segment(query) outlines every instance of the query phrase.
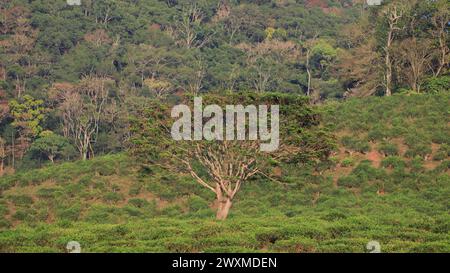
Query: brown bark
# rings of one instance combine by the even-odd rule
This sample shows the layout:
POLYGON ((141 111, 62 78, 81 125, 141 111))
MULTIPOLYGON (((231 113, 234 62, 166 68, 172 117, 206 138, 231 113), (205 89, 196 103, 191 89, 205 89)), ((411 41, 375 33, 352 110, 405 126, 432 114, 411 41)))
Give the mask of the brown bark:
POLYGON ((221 220, 225 220, 227 217, 229 213, 229 211, 232 205, 232 201, 228 198, 227 198, 220 201, 218 210, 216 215, 216 219, 221 220))
POLYGON ((217 197, 218 205, 216 216, 216 219, 220 220, 224 220, 228 217, 229 211, 232 205, 232 199, 222 193, 222 188, 221 190, 220 184, 216 183, 216 193, 217 197))
POLYGON ((306 67, 308 78, 307 95, 308 96, 310 96, 311 88, 311 79, 312 77, 310 69, 310 64, 309 66, 310 60, 310 53, 308 48, 307 52, 306 61, 306 67))
MULTIPOLYGON (((218 206, 216 216, 218 220, 224 220, 227 218, 229 211, 232 206, 232 201, 239 190, 242 184, 259 171, 255 164, 255 159, 247 156, 240 155, 239 151, 246 148, 243 147, 244 143, 239 141, 235 142, 239 146, 235 146, 225 141, 220 146, 215 149, 197 144, 190 157, 196 159, 202 165, 203 165, 211 178, 210 181, 202 179, 196 172, 191 165, 191 161, 180 158, 178 159, 184 164, 191 175, 198 183, 215 193, 218 206)), ((256 153, 257 143, 247 144, 246 149, 250 149, 256 153)))
POLYGON ((397 6, 393 6, 393 7, 387 10, 386 13, 389 28, 388 33, 386 40, 386 44, 384 49, 385 53, 385 95, 389 97, 392 93, 391 87, 392 81, 392 69, 391 50, 394 38, 395 31, 401 30, 397 26, 399 22, 403 15, 403 11, 399 8, 397 6))

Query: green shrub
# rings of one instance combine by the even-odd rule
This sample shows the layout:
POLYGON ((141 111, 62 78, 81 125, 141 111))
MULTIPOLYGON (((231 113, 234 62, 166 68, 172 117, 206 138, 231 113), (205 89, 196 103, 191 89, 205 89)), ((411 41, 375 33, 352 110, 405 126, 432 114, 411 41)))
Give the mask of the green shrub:
POLYGON ((287 238, 285 237, 287 236, 277 229, 272 229, 268 230, 260 230, 262 231, 257 230, 255 234, 255 237, 257 241, 264 245, 269 244, 274 244, 276 241, 287 238))
POLYGON ((138 198, 132 198, 128 200, 128 204, 132 205, 133 206, 138 208, 142 208, 148 205, 150 203, 147 200, 138 198))
POLYGON ((406 164, 402 158, 397 156, 389 156, 382 160, 381 165, 381 166, 385 168, 404 169, 406 166, 406 164))
POLYGON ((354 166, 355 162, 353 158, 349 157, 348 157, 344 159, 343 159, 341 163, 342 168, 343 167, 347 167, 354 166))
POLYGON ((36 216, 37 214, 35 210, 31 209, 18 209, 13 216, 13 219, 20 220, 20 221, 35 222, 36 220, 36 216))
POLYGON ((200 210, 209 208, 208 206, 208 202, 206 201, 202 198, 198 196, 194 195, 193 195, 188 198, 187 203, 188 206, 190 211, 195 212, 200 210))
POLYGON ((354 175, 361 180, 365 182, 373 180, 381 179, 385 178, 385 174, 383 170, 381 169, 377 169, 373 167, 371 162, 366 160, 359 162, 358 166, 353 169, 351 174, 354 175))
POLYGON ((410 160, 409 167, 410 167, 412 172, 420 172, 424 170, 423 164, 424 162, 423 158, 415 156, 411 161, 410 160))
POLYGON ((58 218, 62 220, 78 221, 81 211, 81 206, 79 205, 73 205, 75 206, 70 206, 72 207, 58 209, 56 212, 58 218))
POLYGON ((424 157, 431 154, 432 152, 431 148, 429 145, 425 144, 419 144, 411 147, 407 151, 405 154, 406 157, 411 158, 418 157, 416 156, 424 157))
POLYGON ((33 200, 31 196, 27 195, 11 195, 7 197, 9 198, 7 199, 11 200, 12 203, 17 206, 27 206, 33 204, 33 200))
POLYGON ((349 176, 344 176, 339 178, 337 182, 339 186, 350 187, 360 187, 363 181, 356 176, 354 175, 347 175, 349 176))
POLYGON ((441 144, 449 144, 450 146, 450 136, 449 132, 445 129, 443 130, 433 130, 433 133, 431 137, 431 141, 434 143, 441 144))
POLYGON ((171 205, 166 207, 161 211, 162 215, 170 217, 174 217, 179 216, 183 214, 183 210, 182 209, 179 205, 175 204, 176 205, 171 205))
POLYGON ((142 187, 142 185, 138 184, 133 184, 130 188, 128 193, 130 194, 128 195, 134 196, 138 195, 141 191, 142 187))
POLYGON ((380 125, 376 125, 369 131, 368 135, 368 139, 371 141, 379 141, 385 139, 388 135, 387 133, 389 129, 384 126, 380 125))
POLYGON ((444 160, 440 165, 436 167, 433 171, 439 173, 445 172, 449 170, 450 170, 450 160, 444 160))
POLYGON ((382 153, 386 156, 394 156, 399 155, 399 151, 397 145, 390 143, 382 143, 379 147, 378 149, 380 153, 382 153))
POLYGON ((57 173, 59 174, 55 174, 54 179, 57 184, 66 184, 71 182, 73 178, 70 174, 66 173, 57 173))
POLYGON ((0 216, 4 216, 4 215, 8 214, 9 210, 5 204, 0 204, 0 216))
POLYGON ((450 81, 450 76, 446 75, 447 76, 436 77, 432 77, 426 80, 424 84, 423 89, 428 93, 440 93, 447 92, 449 91, 450 81))
POLYGON ((107 192, 107 193, 103 195, 103 200, 107 202, 112 202, 114 203, 123 200, 124 198, 122 194, 117 192, 107 192))
MULTIPOLYGON (((4 219, 0 219, 0 229, 7 229, 11 227, 12 225, 8 220, 4 219)), ((1 246, 0 248, 1 250, 1 246)))
POLYGON ((190 239, 186 238, 177 238, 165 243, 165 245, 169 252, 178 253, 182 253, 195 252, 194 242, 190 239))
POLYGON ((433 157, 433 160, 437 161, 441 161, 447 159, 450 155, 450 145, 445 144, 441 145, 441 146, 433 157))
POLYGON ((87 211, 86 215, 85 220, 89 222, 100 223, 113 223, 117 222, 121 215, 121 210, 117 208, 113 207, 109 207, 101 205, 95 205, 91 207, 87 211))
POLYGON ((78 183, 79 183, 84 186, 87 186, 91 184, 93 180, 93 175, 91 174, 85 174, 87 175, 83 175, 79 180, 78 183))
POLYGON ((343 138, 342 136, 341 142, 345 147, 354 151, 362 153, 365 153, 370 151, 370 145, 366 142, 368 141, 361 140, 348 136, 344 136, 343 138))
POLYGON ((137 207, 129 206, 125 206, 123 209, 127 214, 134 217, 138 217, 142 215, 143 214, 137 207))
POLYGON ((37 190, 36 194, 39 198, 43 198, 48 199, 55 198, 56 196, 56 192, 60 189, 56 188, 41 188, 37 190))

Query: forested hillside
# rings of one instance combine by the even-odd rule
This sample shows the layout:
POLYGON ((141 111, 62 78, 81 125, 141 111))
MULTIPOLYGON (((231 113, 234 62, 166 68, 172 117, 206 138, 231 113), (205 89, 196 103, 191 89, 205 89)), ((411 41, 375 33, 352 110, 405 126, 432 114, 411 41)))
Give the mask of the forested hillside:
POLYGON ((0 71, 2 172, 20 168, 38 167, 49 162, 92 158, 97 155, 124 150, 129 138, 128 121, 137 107, 154 98, 163 99, 185 94, 221 93, 249 91, 261 93, 273 91, 310 96, 312 101, 353 96, 386 95, 397 92, 438 92, 449 89, 448 69, 449 54, 448 29, 449 8, 447 1, 393 1, 382 6, 368 6, 362 1, 162 1, 151 0, 131 1, 82 1, 82 6, 70 6, 63 0, 39 1, 8 0, 1 3, 1 39, 0 71))

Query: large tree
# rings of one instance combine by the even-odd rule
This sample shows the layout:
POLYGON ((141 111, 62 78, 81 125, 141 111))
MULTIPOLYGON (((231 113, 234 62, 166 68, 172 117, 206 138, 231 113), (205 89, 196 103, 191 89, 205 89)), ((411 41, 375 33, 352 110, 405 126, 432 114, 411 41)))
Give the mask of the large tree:
MULTIPOLYGON (((286 162, 303 164, 326 160, 333 147, 333 138, 326 132, 318 128, 319 122, 319 116, 309 105, 307 98, 273 93, 264 95, 246 94, 235 94, 226 96, 210 95, 203 98, 204 104, 229 105, 269 105, 272 112, 272 105, 279 105, 280 116, 279 121, 279 147, 276 151, 267 152, 261 151, 260 144, 267 142, 250 136, 248 129, 252 122, 246 124, 246 140, 174 140, 171 135, 171 127, 174 121, 171 117, 170 107, 156 101, 144 109, 133 119, 132 134, 132 154, 140 159, 143 163, 159 165, 172 171, 189 174, 201 185, 214 193, 218 207, 216 217, 221 220, 226 219, 235 198, 243 184, 253 177, 258 176, 270 177, 270 170, 276 162, 286 162)), ((211 119, 203 117, 206 126, 211 119)), ((215 132, 221 132, 216 126, 215 132)), ((275 128, 271 123, 271 130, 275 128)))
POLYGON ((63 128, 64 136, 72 139, 80 154, 80 158, 84 160, 93 156, 94 151, 92 145, 98 135, 100 123, 105 119, 108 106, 110 100, 109 96, 112 83, 111 79, 93 76, 84 78, 77 86, 69 88, 59 89, 60 102, 59 107, 63 123, 63 128))

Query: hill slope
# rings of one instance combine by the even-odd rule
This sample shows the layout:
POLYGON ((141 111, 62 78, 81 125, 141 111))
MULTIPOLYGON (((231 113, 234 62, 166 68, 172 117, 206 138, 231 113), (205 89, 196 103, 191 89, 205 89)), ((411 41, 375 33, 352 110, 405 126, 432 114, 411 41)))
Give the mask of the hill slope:
POLYGON ((157 167, 142 169, 126 155, 122 154, 100 157, 90 161, 67 163, 7 176, 0 178, 0 252, 63 252, 68 241, 80 241, 83 252, 156 252, 239 251, 262 252, 266 251, 285 252, 362 252, 370 240, 380 241, 383 252, 450 252, 450 223, 448 200, 450 193, 450 142, 448 102, 450 98, 448 94, 436 95, 398 96, 347 101, 342 103, 331 103, 321 106, 324 116, 324 122, 333 127, 340 145, 333 158, 334 165, 312 170, 295 166, 282 166, 279 184, 259 176, 245 185, 237 198, 228 220, 221 222, 214 220, 213 196, 194 182, 190 177, 165 172, 157 167))

